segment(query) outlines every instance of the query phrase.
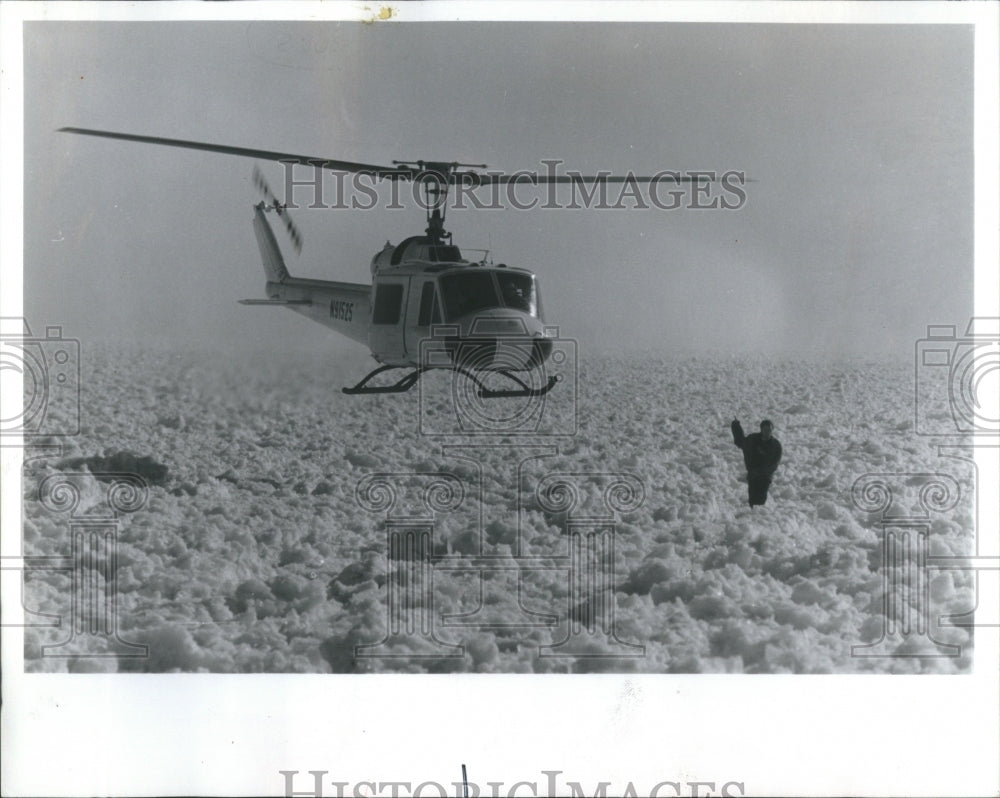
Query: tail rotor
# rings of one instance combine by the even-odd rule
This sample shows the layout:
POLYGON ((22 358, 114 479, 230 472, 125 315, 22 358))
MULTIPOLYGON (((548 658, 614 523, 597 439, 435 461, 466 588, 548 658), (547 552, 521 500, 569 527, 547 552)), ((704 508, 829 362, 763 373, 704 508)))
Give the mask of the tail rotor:
POLYGON ((287 203, 281 203, 268 184, 260 170, 255 166, 253 172, 253 181, 265 203, 264 209, 268 211, 275 211, 282 220, 296 253, 301 254, 303 240, 301 234, 288 213, 287 203))

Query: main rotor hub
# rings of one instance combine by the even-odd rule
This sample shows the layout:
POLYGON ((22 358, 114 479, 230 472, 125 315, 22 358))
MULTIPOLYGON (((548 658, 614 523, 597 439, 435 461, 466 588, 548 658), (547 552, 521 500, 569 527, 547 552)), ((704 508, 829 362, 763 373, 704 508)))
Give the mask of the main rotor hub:
POLYGON ((394 161, 392 166, 401 167, 410 171, 409 179, 421 183, 424 193, 424 204, 427 223, 426 234, 433 245, 441 244, 446 240, 451 242, 451 234, 444 229, 448 190, 459 168, 486 169, 486 164, 464 164, 456 162, 412 161, 394 161))

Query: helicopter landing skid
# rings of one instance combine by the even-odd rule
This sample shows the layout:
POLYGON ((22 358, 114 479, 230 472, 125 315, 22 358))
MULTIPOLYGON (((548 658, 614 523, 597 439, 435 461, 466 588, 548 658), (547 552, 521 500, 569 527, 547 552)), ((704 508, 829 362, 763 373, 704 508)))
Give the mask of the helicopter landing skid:
MULTIPOLYGON (((551 376, 542 388, 533 388, 509 371, 501 370, 494 372, 504 376, 518 385, 517 389, 499 390, 488 388, 473 372, 457 367, 452 370, 463 375, 477 386, 479 398, 516 398, 545 396, 557 383, 560 376, 551 376)), ((341 388, 343 393, 349 395, 369 395, 407 392, 415 385, 424 373, 435 367, 425 367, 415 368, 394 383, 387 385, 368 385, 369 381, 380 374, 399 367, 397 366, 383 365, 373 370, 354 386, 341 388)))
POLYGON ((543 396, 551 390, 559 380, 559 376, 550 376, 545 386, 538 388, 533 388, 507 370, 499 370, 493 373, 500 374, 517 384, 520 388, 511 390, 498 390, 487 388, 476 375, 462 368, 456 368, 455 370, 475 383, 479 389, 478 394, 480 398, 509 398, 538 397, 543 396))
POLYGON ((350 395, 361 395, 395 393, 402 393, 411 389, 416 383, 427 368, 417 368, 400 378, 397 382, 390 385, 371 386, 367 384, 371 379, 380 374, 399 367, 388 365, 384 365, 373 370, 354 386, 342 388, 342 393, 350 395))

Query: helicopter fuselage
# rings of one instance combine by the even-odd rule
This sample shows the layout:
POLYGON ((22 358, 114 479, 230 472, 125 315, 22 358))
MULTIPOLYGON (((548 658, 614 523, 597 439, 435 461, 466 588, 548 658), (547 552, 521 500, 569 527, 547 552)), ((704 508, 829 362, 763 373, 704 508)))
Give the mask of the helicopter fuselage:
POLYGON ((552 346, 543 321, 535 276, 527 270, 483 265, 464 261, 441 262, 409 261, 392 268, 377 271, 374 276, 368 344, 375 359, 387 365, 442 366, 462 365, 473 370, 499 370, 526 371, 541 365, 551 352, 552 346))
MULTIPOLYGON (((526 371, 541 365, 553 349, 550 334, 544 324, 537 280, 529 270, 465 260, 456 245, 431 245, 426 237, 416 236, 396 246, 389 244, 371 260, 372 285, 292 277, 282 265, 267 270, 266 294, 270 303, 283 305, 368 347, 375 359, 386 366, 450 368, 459 365, 475 371, 526 371)), ((260 208, 256 224, 263 251, 276 247, 260 208)))

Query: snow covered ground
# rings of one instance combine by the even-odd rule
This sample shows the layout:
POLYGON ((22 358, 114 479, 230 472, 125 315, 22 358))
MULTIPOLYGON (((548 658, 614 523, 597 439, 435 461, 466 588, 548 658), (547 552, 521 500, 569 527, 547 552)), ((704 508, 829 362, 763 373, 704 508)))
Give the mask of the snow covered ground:
MULTIPOLYGON (((61 652, 102 653, 111 645, 107 635, 80 633, 67 648, 68 627, 26 629, 25 663, 27 671, 403 672, 965 672, 973 661, 970 629, 941 624, 941 616, 969 613, 974 605, 971 575, 960 571, 926 572, 930 600, 889 578, 902 570, 883 563, 881 515, 857 504, 851 486, 865 473, 888 474, 897 506, 917 512, 926 474, 949 474, 962 493, 954 508, 928 514, 930 554, 966 554, 973 548, 974 503, 971 466, 939 454, 913 427, 913 365, 679 359, 656 355, 584 359, 577 384, 559 385, 547 398, 539 434, 450 437, 424 434, 450 419, 451 376, 432 373, 419 394, 351 398, 339 390, 364 374, 364 360, 336 363, 325 357, 88 352, 83 359, 81 434, 24 465, 24 554, 73 557, 70 526, 100 510, 110 482, 100 472, 139 471, 149 484, 145 506, 118 516, 115 618, 121 640, 149 647, 143 657, 62 657, 61 652), (749 512, 742 460, 727 427, 736 415, 751 432, 763 416, 771 418, 785 452, 766 507, 749 512), (886 626, 885 587, 911 606, 912 629, 891 637, 879 657, 852 656, 852 647, 879 641, 886 626), (65 472, 83 489, 76 520, 38 499, 43 479, 65 472), (954 656, 912 657, 941 652, 929 639, 959 647, 954 656)), ((74 571, 40 569, 25 575, 25 608, 69 619, 74 571)), ((103 551, 85 539, 76 569, 93 589, 104 589, 103 551)))

